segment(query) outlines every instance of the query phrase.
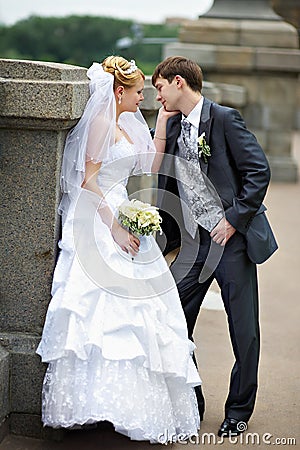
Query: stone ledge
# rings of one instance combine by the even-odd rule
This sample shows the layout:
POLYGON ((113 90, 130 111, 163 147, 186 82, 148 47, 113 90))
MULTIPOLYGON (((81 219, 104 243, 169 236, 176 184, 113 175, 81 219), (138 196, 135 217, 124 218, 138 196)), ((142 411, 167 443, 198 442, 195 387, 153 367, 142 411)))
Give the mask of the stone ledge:
POLYGON ((296 28, 290 24, 283 21, 278 21, 244 20, 240 20, 240 39, 238 44, 243 45, 247 45, 256 47, 261 45, 263 42, 264 47, 285 48, 293 48, 297 49, 299 46, 298 34, 296 28))
POLYGON ((35 335, 27 333, 23 333, 19 332, 11 333, 9 332, 5 333, 1 332, 0 335, 0 345, 9 352, 25 353, 30 353, 34 352, 40 340, 40 336, 35 335))
POLYGON ((289 24, 283 21, 243 20, 207 18, 203 18, 197 20, 185 21, 179 33, 179 40, 183 43, 217 44, 222 43, 223 45, 250 46, 256 47, 263 42, 265 47, 288 48, 293 48, 297 49, 299 46, 298 34, 296 28, 289 24))
POLYGON ((193 60, 199 64, 203 68, 207 69, 216 67, 216 57, 215 53, 216 49, 216 45, 208 44, 177 42, 179 43, 169 43, 164 46, 163 53, 163 59, 169 56, 173 56, 182 55, 193 60))
POLYGON ((56 130, 54 131, 68 130, 76 124, 79 118, 73 119, 63 119, 31 118, 23 117, 25 118, 13 117, 0 117, 0 128, 13 130, 17 129, 22 130, 56 130))
POLYGON ((172 43, 165 46, 164 57, 179 55, 183 55, 194 60, 201 66, 203 70, 229 73, 235 72, 238 68, 240 72, 248 73, 269 71, 273 73, 280 72, 294 72, 298 73, 300 70, 300 50, 284 48, 280 49, 264 47, 258 47, 258 48, 224 45, 193 44, 189 43, 172 43))
POLYGON ((215 54, 216 66, 218 71, 228 70, 233 71, 240 69, 244 71, 253 71, 255 67, 255 51, 252 47, 234 46, 221 45, 217 45, 214 50, 215 54))
POLYGON ((40 118, 70 120, 80 118, 89 95, 88 85, 88 81, 78 81, 74 82, 54 81, 16 80, 0 78, 0 100, 2 105, 1 116, 24 118, 40 118))
POLYGON ((287 49, 283 49, 265 48, 261 47, 256 49, 256 59, 255 66, 257 70, 270 70, 280 72, 293 72, 300 73, 300 50, 287 49))
POLYGON ((190 43, 217 44, 221 42, 225 45, 232 45, 237 44, 237 42, 239 31, 239 22, 235 20, 221 19, 208 19, 204 18, 197 20, 185 21, 179 32, 179 41, 185 43, 190 43))
POLYGON ((89 96, 89 81, 86 73, 87 69, 80 67, 65 64, 36 61, 27 61, 7 59, 0 59, 0 87, 1 117, 18 117, 20 120, 24 118, 29 119, 48 119, 70 120, 79 119, 83 111, 89 96))
POLYGON ((15 79, 40 80, 53 81, 76 81, 80 80, 83 81, 87 80, 86 72, 86 68, 65 64, 60 63, 26 60, 2 59, 0 57, 0 77, 4 78, 15 79))

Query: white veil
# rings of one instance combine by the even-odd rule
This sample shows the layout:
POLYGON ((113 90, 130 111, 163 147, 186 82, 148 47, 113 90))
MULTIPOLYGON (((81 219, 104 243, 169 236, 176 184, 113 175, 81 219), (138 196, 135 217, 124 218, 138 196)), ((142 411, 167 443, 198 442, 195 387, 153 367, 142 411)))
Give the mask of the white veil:
MULTIPOLYGON (((85 174, 85 165, 87 161, 100 162, 109 156, 109 151, 115 140, 116 114, 116 103, 113 86, 114 82, 114 76, 104 70, 101 64, 94 62, 87 72, 90 82, 90 96, 82 116, 78 123, 68 134, 65 145, 61 173, 61 183, 62 197, 59 207, 59 213, 63 215, 67 214, 70 203, 78 197, 85 174)), ((137 163, 133 171, 133 175, 140 175, 144 173, 150 173, 153 160, 156 151, 147 124, 139 109, 136 113, 124 112, 119 116, 119 124, 126 132, 134 143, 137 163)))

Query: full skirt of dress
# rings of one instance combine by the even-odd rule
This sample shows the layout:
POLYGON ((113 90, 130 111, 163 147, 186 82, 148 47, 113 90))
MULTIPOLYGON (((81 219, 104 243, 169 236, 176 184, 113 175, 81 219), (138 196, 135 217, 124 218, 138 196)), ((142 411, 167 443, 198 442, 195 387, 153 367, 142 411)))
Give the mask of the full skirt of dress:
MULTIPOLYGON (((71 207, 63 228, 59 258, 54 272, 51 301, 48 308, 42 336, 37 352, 48 365, 43 385, 42 402, 42 421, 45 426, 66 428, 103 421, 110 421, 117 431, 135 440, 147 440, 153 443, 164 441, 166 436, 172 441, 197 434, 200 422, 194 387, 202 383, 192 359, 195 346, 188 338, 186 322, 175 283, 165 260, 153 236, 142 237, 139 254, 134 258, 122 251, 114 241, 108 228, 92 210, 93 206, 83 195, 71 207)), ((120 202, 120 194, 115 201, 120 202)))

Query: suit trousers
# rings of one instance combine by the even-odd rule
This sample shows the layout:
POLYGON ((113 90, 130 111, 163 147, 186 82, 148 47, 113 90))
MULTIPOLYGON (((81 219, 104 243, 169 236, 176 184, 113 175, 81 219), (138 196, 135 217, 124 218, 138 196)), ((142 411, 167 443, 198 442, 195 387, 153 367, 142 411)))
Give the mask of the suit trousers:
POLYGON ((199 248, 193 262, 190 258, 190 254, 195 252, 195 240, 187 234, 182 236, 182 247, 175 261, 171 266, 171 270, 176 282, 187 322, 189 337, 193 340, 193 333, 202 302, 213 280, 216 279, 221 291, 222 298, 227 316, 230 337, 235 360, 231 373, 229 393, 225 405, 225 417, 248 422, 253 411, 256 399, 260 342, 258 302, 257 270, 255 264, 250 261, 246 252, 246 244, 244 236, 236 231, 223 248, 223 253, 219 262, 207 280, 200 283, 199 276, 206 260, 210 245, 220 247, 211 240, 209 232, 199 226, 199 248))

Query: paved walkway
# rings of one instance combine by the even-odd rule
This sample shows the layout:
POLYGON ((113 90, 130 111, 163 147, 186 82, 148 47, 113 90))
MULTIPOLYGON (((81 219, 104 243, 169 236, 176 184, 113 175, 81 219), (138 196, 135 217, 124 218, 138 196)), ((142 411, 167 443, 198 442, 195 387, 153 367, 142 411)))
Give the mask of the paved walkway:
MULTIPOLYGON (((300 183, 294 184, 271 183, 265 202, 268 208, 268 215, 279 243, 280 248, 267 263, 259 266, 260 292, 260 310, 262 345, 259 377, 260 381, 257 401, 255 411, 249 425, 248 433, 256 433, 255 437, 245 433, 237 442, 220 442, 216 435, 219 425, 223 419, 223 406, 227 393, 230 372, 233 360, 227 329, 225 312, 221 309, 210 309, 210 301, 202 311, 198 321, 196 339, 197 353, 207 406, 204 422, 202 424, 200 440, 196 443, 171 445, 175 449, 209 448, 214 445, 219 446, 223 449, 261 447, 272 445, 288 445, 300 449, 299 378, 300 369, 299 358, 299 315, 300 241, 299 237, 300 223, 300 183)), ((153 448, 149 443, 133 442, 109 429, 97 429, 88 431, 74 431, 66 433, 62 442, 44 441, 14 436, 7 436, 0 446, 0 450, 97 450, 102 449, 127 450, 143 450, 153 448)), ((294 151, 300 167, 300 132, 295 137, 294 151)))

